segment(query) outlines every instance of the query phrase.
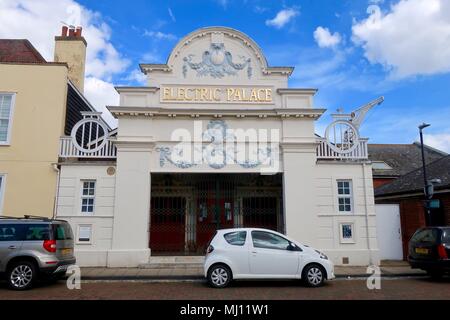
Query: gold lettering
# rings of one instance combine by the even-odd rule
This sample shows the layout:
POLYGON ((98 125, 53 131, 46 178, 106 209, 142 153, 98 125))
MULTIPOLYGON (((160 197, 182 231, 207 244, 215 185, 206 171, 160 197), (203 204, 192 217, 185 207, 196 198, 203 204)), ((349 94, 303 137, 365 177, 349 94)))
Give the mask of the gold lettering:
POLYGON ((215 101, 220 101, 221 99, 220 95, 221 91, 221 89, 220 88, 216 88, 214 89, 214 93, 213 97, 215 101))
POLYGON ((186 88, 185 93, 185 100, 190 101, 194 100, 193 99, 193 98, 191 95, 190 97, 188 93, 193 91, 192 88, 186 88))
POLYGON ((235 90, 235 99, 236 97, 235 101, 237 98, 237 101, 242 101, 243 99, 242 93, 242 89, 239 89, 239 88, 235 90))
POLYGON ((233 100, 232 98, 234 94, 235 90, 232 88, 227 88, 227 101, 231 101, 233 100))
POLYGON ((257 91, 256 89, 252 89, 250 99, 250 101, 254 102, 259 101, 260 101, 259 97, 258 96, 257 91))
POLYGON ((268 102, 272 102, 272 89, 265 89, 266 95, 266 100, 264 101, 268 102))
POLYGON ((163 100, 170 100, 170 97, 171 89, 167 87, 164 87, 163 92, 163 100))

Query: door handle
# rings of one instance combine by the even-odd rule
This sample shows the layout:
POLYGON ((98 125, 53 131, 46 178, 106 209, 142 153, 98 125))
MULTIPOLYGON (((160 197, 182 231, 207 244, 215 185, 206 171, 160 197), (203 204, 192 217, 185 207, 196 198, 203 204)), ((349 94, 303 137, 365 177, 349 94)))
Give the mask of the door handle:
POLYGON ((12 245, 8 247, 8 249, 13 250, 17 248, 16 246, 12 245))
POLYGON ((252 251, 252 254, 257 254, 257 252, 256 251, 252 251))

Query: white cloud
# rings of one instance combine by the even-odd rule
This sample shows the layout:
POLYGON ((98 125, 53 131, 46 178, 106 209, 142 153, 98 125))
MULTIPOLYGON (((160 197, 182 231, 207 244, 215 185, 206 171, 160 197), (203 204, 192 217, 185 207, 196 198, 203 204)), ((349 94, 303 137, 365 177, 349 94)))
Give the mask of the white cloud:
POLYGON ((224 8, 226 8, 228 4, 229 1, 227 0, 216 0, 216 2, 224 8))
POLYGON ((278 29, 282 28, 283 27, 293 19, 300 14, 299 10, 295 8, 288 8, 280 11, 277 14, 273 19, 266 20, 266 25, 268 26, 272 26, 278 29))
POLYGON ((336 32, 332 35, 328 28, 326 28, 319 26, 314 32, 314 38, 318 45, 322 48, 331 48, 336 46, 340 43, 342 39, 340 33, 336 32))
POLYGON ((94 77, 87 77, 85 83, 85 95, 88 100, 95 106, 98 111, 103 112, 103 117, 106 122, 113 128, 117 126, 117 121, 109 112, 105 106, 119 106, 119 95, 115 89, 113 84, 99 79, 94 77))
MULTIPOLYGON (((112 32, 110 28, 104 21, 98 12, 94 12, 80 5, 75 0, 0 0, 0 38, 28 38, 41 54, 49 61, 53 61, 54 51, 54 36, 60 34, 63 21, 70 24, 83 26, 83 34, 88 43, 87 52, 85 92, 87 97, 93 97, 92 85, 96 83, 102 83, 112 88, 112 84, 104 81, 111 81, 112 76, 126 70, 129 65, 130 61, 122 57, 110 41, 112 32)), ((108 99, 115 99, 117 94, 111 90, 97 93, 92 103, 98 110, 104 110, 104 101, 108 101, 107 94, 112 96, 108 99), (106 99, 97 99, 101 93, 106 99)))
POLYGON ((443 133, 441 134, 425 134, 424 137, 424 144, 426 144, 432 147, 445 152, 450 153, 450 133, 443 133))
POLYGON ((401 0, 393 6, 384 14, 378 6, 374 5, 368 7, 369 18, 355 22, 352 28, 353 40, 356 44, 361 45, 365 52, 365 57, 372 63, 379 63, 391 72, 391 78, 403 78, 418 75, 429 75, 450 72, 450 47, 449 43, 450 35, 450 0, 401 0))
POLYGON ((169 7, 168 8, 168 13, 172 21, 172 22, 176 22, 176 18, 174 14, 173 13, 172 9, 169 7))
POLYGON ((149 37, 154 38, 160 40, 174 40, 178 38, 174 35, 170 33, 165 33, 158 31, 153 31, 145 30, 143 35, 149 37))
POLYGON ((140 85, 146 85, 147 83, 147 76, 138 69, 134 69, 129 75, 124 78, 124 80, 134 82, 140 85))

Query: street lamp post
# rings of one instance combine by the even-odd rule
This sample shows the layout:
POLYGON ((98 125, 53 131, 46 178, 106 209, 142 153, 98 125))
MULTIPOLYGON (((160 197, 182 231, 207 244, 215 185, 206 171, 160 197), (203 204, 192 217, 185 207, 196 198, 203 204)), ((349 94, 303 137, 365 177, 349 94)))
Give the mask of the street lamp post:
POLYGON ((423 124, 418 127, 419 128, 420 136, 421 147, 422 163, 423 176, 424 184, 424 191, 426 200, 425 204, 425 211, 426 213, 425 220, 427 227, 430 223, 430 210, 429 205, 427 205, 429 198, 428 186, 428 182, 426 170, 425 155, 424 151, 423 134, 423 129, 424 129, 430 126, 430 124, 423 123, 423 124))

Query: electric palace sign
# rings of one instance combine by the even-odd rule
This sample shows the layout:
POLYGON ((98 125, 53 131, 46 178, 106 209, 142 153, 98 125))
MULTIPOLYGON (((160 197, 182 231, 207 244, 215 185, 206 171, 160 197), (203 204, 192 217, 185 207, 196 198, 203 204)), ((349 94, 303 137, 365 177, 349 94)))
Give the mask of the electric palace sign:
POLYGON ((192 102, 193 103, 244 103, 273 104, 273 99, 272 88, 266 87, 233 87, 219 86, 215 87, 205 86, 200 87, 194 86, 162 86, 160 99, 162 103, 166 102, 167 103, 181 102, 186 103, 192 102))

